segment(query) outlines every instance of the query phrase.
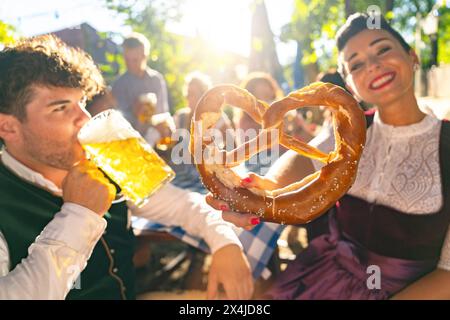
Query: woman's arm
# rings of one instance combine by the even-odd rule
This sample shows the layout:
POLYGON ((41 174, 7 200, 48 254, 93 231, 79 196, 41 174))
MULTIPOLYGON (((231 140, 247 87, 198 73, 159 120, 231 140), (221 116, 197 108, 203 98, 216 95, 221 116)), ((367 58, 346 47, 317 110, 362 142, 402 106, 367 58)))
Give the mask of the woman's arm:
POLYGON ((280 157, 271 167, 267 173, 265 177, 274 181, 278 184, 278 187, 283 187, 289 185, 293 183, 301 180, 305 177, 315 172, 313 164, 311 160, 302 156, 291 150, 289 150, 280 157))
POLYGON ((407 287, 392 297, 392 299, 397 300, 438 300, 450 299, 450 271, 445 270, 437 268, 437 269, 418 280, 407 287))
POLYGON ((449 227, 443 246, 442 245, 440 260, 435 270, 410 285, 393 297, 395 299, 450 299, 450 227, 449 227))
MULTIPOLYGON (((313 173, 320 168, 323 164, 317 161, 313 162, 312 160, 301 155, 291 150, 289 150, 281 156, 271 167, 264 177, 270 181, 269 186, 275 184, 277 188, 284 187, 295 182, 300 181, 305 177, 313 173)), ((320 134, 308 143, 312 146, 317 148, 322 151, 327 153, 333 151, 335 142, 334 141, 333 127, 327 127, 322 130, 320 134)), ((264 189, 265 185, 260 183, 262 181, 255 181, 254 183, 247 186, 248 187, 260 187, 264 189)))

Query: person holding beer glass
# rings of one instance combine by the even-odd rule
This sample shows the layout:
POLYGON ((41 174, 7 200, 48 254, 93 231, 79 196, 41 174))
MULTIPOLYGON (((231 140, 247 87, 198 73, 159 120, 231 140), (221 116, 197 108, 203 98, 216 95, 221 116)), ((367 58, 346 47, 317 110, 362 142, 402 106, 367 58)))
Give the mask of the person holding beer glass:
POLYGON ((242 251, 239 241, 229 225, 220 218, 220 213, 209 208, 201 195, 167 185, 154 194, 143 207, 130 206, 124 201, 114 201, 117 189, 104 174, 90 161, 86 159, 77 134, 90 118, 85 108, 86 98, 92 97, 102 89, 103 80, 99 71, 87 54, 67 46, 55 37, 47 35, 23 40, 12 46, 5 48, 0 55, 0 137, 4 143, 1 156, 0 169, 0 299, 135 299, 134 287, 133 248, 135 239, 130 224, 129 212, 167 225, 180 226, 190 233, 205 239, 213 253, 208 286, 208 298, 215 298, 221 283, 228 298, 237 299, 249 298, 252 294, 253 286, 249 265, 242 251))
MULTIPOLYGON (((190 128, 192 116, 198 102, 204 93, 212 87, 212 83, 209 76, 198 71, 193 71, 186 76, 183 91, 185 97, 187 102, 187 106, 178 110, 173 117, 177 130, 175 138, 180 141, 172 151, 170 159, 168 159, 169 165, 177 173, 172 183, 178 187, 206 194, 206 190, 192 161, 179 161, 183 157, 177 152, 181 150, 188 150, 190 138, 190 128)), ((226 114, 222 111, 222 116, 214 127, 221 132, 224 141, 226 141, 226 130, 233 128, 230 120, 226 114)), ((192 155, 188 154, 190 160, 192 155)))
MULTIPOLYGON (((212 83, 210 77, 207 75, 198 71, 193 71, 186 76, 183 93, 187 101, 187 106, 176 111, 174 118, 175 124, 177 129, 183 129, 190 130, 191 119, 198 102, 204 93, 212 87, 212 83)), ((224 138, 227 129, 232 129, 233 125, 228 117, 224 112, 214 128, 220 130, 224 138)))
POLYGON ((136 119, 134 127, 145 139, 149 144, 156 147, 156 148, 164 151, 168 149, 172 142, 171 136, 176 129, 174 121, 169 112, 160 113, 156 113, 157 98, 155 93, 149 92, 140 95, 132 108, 135 119, 136 119))
POLYGON ((164 78, 159 72, 148 67, 147 62, 150 49, 150 44, 147 38, 143 35, 139 33, 133 33, 123 41, 123 54, 127 70, 124 74, 119 77, 112 85, 112 93, 117 102, 118 108, 137 131, 146 139, 149 144, 153 146, 161 142, 167 141, 171 136, 174 129, 170 122, 171 119, 160 121, 153 126, 151 119, 153 115, 169 113, 168 97, 166 84, 164 78))

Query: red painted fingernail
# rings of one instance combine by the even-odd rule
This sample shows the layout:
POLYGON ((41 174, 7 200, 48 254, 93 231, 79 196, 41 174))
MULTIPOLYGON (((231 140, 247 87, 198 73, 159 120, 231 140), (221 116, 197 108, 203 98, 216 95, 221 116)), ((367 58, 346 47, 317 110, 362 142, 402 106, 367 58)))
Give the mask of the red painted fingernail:
POLYGON ((247 184, 252 182, 252 179, 249 177, 247 177, 241 180, 242 185, 243 184, 247 184))
POLYGON ((260 218, 252 218, 250 221, 252 225, 258 225, 260 222, 260 218))
POLYGON ((228 206, 226 205, 220 205, 219 209, 220 207, 220 210, 224 211, 228 211, 228 206))

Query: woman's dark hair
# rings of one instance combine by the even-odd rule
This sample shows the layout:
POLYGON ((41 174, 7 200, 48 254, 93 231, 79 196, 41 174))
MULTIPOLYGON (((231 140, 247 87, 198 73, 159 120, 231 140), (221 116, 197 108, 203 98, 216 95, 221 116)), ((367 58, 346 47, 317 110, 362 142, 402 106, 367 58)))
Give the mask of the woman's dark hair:
POLYGON ((346 87, 345 82, 341 75, 337 71, 334 67, 326 72, 324 72, 320 73, 317 77, 317 81, 335 84, 336 85, 348 91, 346 87))
MULTIPOLYGON (((372 17, 365 13, 356 13, 350 16, 349 16, 346 22, 338 31, 336 37, 337 46, 339 51, 342 51, 345 46, 350 39, 359 33, 370 28, 368 26, 368 21, 371 21, 372 17)), ((398 41, 405 51, 409 53, 411 49, 411 47, 400 34, 400 33, 393 29, 387 20, 381 15, 380 16, 379 25, 375 28, 387 31, 389 33, 398 41)), ((343 75, 342 63, 339 63, 339 72, 343 75)))

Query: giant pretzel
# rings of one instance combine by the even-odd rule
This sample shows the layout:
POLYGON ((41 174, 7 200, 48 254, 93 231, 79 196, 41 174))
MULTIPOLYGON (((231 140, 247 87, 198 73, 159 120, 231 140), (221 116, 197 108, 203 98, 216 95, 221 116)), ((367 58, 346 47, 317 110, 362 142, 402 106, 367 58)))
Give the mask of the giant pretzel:
POLYGON ((201 98, 194 113, 191 125, 190 149, 203 183, 216 198, 226 201, 233 211, 257 214, 266 221, 289 224, 306 223, 316 218, 334 205, 337 200, 345 194, 354 182, 359 161, 365 141, 366 127, 364 114, 353 97, 340 87, 327 83, 318 82, 291 93, 286 97, 270 105, 258 100, 247 91, 232 85, 221 85, 210 90, 201 98), (280 144, 304 156, 321 161, 325 164, 322 169, 288 186, 273 190, 249 189, 241 187, 241 178, 230 168, 239 164, 236 160, 237 154, 245 154, 245 161, 258 152, 271 146, 272 142, 270 138, 265 145, 260 147, 263 137, 271 129, 278 129, 278 138, 280 144), (323 106, 332 109, 335 141, 335 150, 327 154, 288 135, 281 130, 285 112, 306 106, 323 106), (231 151, 218 150, 213 138, 206 134, 220 118, 223 105, 231 105, 243 110, 262 126, 261 132, 255 139, 251 140, 231 151), (248 146, 256 141, 259 149, 253 150, 248 146), (213 158, 221 161, 211 162, 213 158))

